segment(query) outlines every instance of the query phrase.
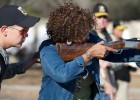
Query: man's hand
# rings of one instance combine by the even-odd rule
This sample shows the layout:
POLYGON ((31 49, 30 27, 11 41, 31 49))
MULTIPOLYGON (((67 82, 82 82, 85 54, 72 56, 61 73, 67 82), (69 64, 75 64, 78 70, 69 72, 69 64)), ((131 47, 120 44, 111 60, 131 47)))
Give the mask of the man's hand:
POLYGON ((34 52, 31 58, 31 60, 32 60, 36 63, 40 63, 39 58, 39 52, 34 52))
POLYGON ((35 52, 25 61, 24 66, 24 71, 29 70, 27 69, 31 68, 32 65, 36 63, 40 63, 39 58, 39 52, 35 52))

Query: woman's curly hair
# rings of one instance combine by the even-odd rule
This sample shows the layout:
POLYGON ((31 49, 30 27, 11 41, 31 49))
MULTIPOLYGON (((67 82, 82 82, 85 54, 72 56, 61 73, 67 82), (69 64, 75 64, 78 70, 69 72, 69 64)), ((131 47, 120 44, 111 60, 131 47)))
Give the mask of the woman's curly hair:
POLYGON ((52 39, 56 42, 65 42, 69 41, 79 43, 85 42, 86 38, 87 39, 89 32, 93 27, 94 23, 94 21, 91 14, 88 10, 81 8, 76 4, 70 3, 63 3, 65 4, 61 6, 55 10, 51 13, 46 27, 47 29, 47 34, 51 36, 52 39))

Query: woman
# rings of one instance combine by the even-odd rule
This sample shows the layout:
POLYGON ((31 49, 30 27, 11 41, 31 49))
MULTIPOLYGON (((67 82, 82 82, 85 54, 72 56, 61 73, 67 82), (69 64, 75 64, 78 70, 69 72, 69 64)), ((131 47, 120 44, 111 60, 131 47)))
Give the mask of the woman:
MULTIPOLYGON (((103 58, 111 61, 112 59, 111 57, 115 58, 114 61, 123 61, 126 56, 126 55, 125 51, 121 56, 113 53, 113 52, 117 51, 109 47, 103 46, 104 42, 99 37, 89 33, 92 28, 94 24, 94 19, 93 21, 92 16, 88 11, 81 8, 78 5, 70 3, 65 3, 65 4, 61 6, 50 14, 50 16, 49 20, 47 24, 47 32, 51 39, 45 41, 41 44, 40 49, 40 57, 42 66, 43 74, 41 90, 40 91, 38 100, 75 100, 79 99, 84 100, 98 100, 100 99, 99 92, 100 85, 99 78, 99 63, 98 59, 103 58), (82 55, 75 58, 71 61, 67 62, 64 62, 61 57, 58 53, 56 49, 56 43, 60 42, 58 43, 83 43, 85 42, 96 43, 98 43, 94 45, 89 49, 82 55), (107 55, 106 56, 106 52, 111 52, 107 55), (113 56, 116 55, 118 56, 113 56)), ((129 59, 126 61, 134 61, 134 54, 135 56, 134 52, 131 56, 133 56, 133 59, 129 59)))

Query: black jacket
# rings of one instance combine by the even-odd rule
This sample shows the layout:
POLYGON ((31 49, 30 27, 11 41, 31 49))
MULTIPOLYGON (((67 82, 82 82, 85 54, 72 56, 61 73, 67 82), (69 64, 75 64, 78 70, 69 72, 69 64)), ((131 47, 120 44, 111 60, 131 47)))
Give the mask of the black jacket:
POLYGON ((3 79, 4 73, 6 69, 7 66, 6 65, 3 57, 0 53, 0 90, 1 88, 1 84, 3 79))
POLYGON ((128 82, 132 81, 130 79, 130 71, 136 71, 136 68, 134 68, 130 66, 128 66, 122 65, 122 67, 121 65, 119 69, 114 71, 116 80, 119 80, 117 79, 122 80, 128 82))

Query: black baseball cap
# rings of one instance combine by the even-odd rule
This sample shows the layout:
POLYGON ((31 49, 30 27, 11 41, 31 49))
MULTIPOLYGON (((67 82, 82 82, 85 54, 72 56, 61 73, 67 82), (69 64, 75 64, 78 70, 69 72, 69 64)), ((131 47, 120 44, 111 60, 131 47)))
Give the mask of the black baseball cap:
POLYGON ((115 29, 122 30, 126 29, 126 27, 123 23, 123 22, 119 20, 115 20, 114 22, 113 20, 113 28, 115 29))
POLYGON ((0 8, 0 26, 6 25, 7 26, 17 25, 23 27, 28 27, 28 28, 33 26, 41 19, 38 17, 28 15, 26 11, 21 7, 16 5, 6 5, 0 8))
POLYGON ((96 17, 105 16, 109 16, 109 13, 106 5, 102 3, 98 3, 93 7, 92 12, 96 17))

